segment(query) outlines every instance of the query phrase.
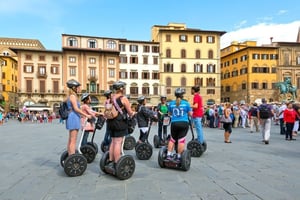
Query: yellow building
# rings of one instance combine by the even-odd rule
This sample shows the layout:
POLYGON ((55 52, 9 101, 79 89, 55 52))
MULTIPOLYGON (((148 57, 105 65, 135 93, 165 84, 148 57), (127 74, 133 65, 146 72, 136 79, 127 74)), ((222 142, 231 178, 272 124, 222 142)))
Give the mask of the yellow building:
POLYGON ((2 97, 2 103, 0 104, 4 107, 5 111, 8 111, 17 109, 17 105, 18 97, 17 93, 18 71, 17 60, 10 56, 5 56, 1 55, 0 58, 1 68, 0 73, 1 71, 1 80, 2 86, 0 90, 2 89, 2 96, 0 99, 0 102, 2 97))
POLYGON ((187 28, 185 24, 177 23, 170 23, 166 26, 160 25, 154 25, 152 28, 152 42, 160 42, 160 58, 159 62, 160 70, 160 94, 166 95, 168 99, 174 99, 174 92, 176 88, 181 87, 186 89, 186 93, 185 97, 188 101, 192 101, 191 87, 195 85, 200 85, 200 94, 202 95, 204 103, 211 102, 216 103, 220 103, 220 89, 221 85, 220 76, 220 36, 226 32, 220 31, 214 31, 197 29, 187 28))
POLYGON ((270 102, 274 101, 276 96, 278 96, 278 89, 276 89, 275 84, 277 80, 278 51, 277 47, 271 45, 265 46, 257 46, 255 41, 247 41, 242 43, 234 42, 227 47, 221 50, 221 88, 221 102, 245 101, 247 103, 253 103, 256 99, 265 98, 270 102))

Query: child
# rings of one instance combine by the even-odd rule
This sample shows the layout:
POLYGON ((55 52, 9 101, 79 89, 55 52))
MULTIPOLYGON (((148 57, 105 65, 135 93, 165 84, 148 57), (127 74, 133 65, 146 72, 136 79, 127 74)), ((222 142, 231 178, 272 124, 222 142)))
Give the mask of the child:
POLYGON ((137 110, 137 118, 138 126, 140 130, 140 134, 139 141, 137 142, 141 143, 146 141, 148 136, 149 124, 152 121, 150 120, 157 121, 157 117, 153 111, 146 107, 145 108, 146 102, 146 98, 143 96, 142 96, 137 99, 138 103, 137 110))

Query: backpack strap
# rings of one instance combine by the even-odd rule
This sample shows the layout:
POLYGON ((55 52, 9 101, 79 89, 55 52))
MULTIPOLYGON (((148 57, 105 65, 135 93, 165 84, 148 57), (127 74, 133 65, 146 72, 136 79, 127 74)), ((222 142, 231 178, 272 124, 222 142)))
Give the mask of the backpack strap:
POLYGON ((120 114, 123 114, 123 112, 119 105, 116 101, 116 98, 114 98, 112 102, 113 102, 113 104, 117 110, 118 110, 120 114))

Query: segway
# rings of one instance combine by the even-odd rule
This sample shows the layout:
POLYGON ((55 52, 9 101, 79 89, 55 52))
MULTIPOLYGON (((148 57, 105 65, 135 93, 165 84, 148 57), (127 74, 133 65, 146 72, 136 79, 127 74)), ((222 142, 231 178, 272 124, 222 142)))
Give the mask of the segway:
MULTIPOLYGON (((168 141, 170 137, 166 134, 168 133, 163 133, 163 139, 161 144, 161 137, 160 139, 158 135, 154 135, 153 142, 155 148, 161 148, 159 147, 164 146, 168 144, 168 141)), ((163 126, 167 126, 169 125, 171 121, 170 118, 171 120, 170 116, 166 115, 164 115, 163 120, 163 126)))
POLYGON ((206 151, 207 147, 207 143, 204 141, 202 145, 197 139, 195 139, 193 128, 192 125, 190 118, 189 120, 189 124, 192 134, 192 140, 188 142, 187 147, 187 149, 191 151, 191 156, 194 157, 199 157, 206 151))
POLYGON ((168 168, 179 169, 184 171, 188 171, 190 169, 191 161, 191 154, 190 150, 184 150, 181 156, 181 160, 180 161, 176 160, 174 156, 173 157, 171 160, 166 159, 167 157, 167 148, 168 147, 164 146, 159 150, 158 157, 158 163, 161 168, 168 168))
POLYGON ((144 142, 140 143, 138 143, 135 147, 136 155, 139 160, 149 160, 151 157, 153 152, 153 148, 151 144, 149 143, 148 139, 149 133, 150 135, 151 126, 153 121, 151 120, 150 120, 147 133, 144 134, 146 134, 144 140, 144 142))
POLYGON ((98 147, 96 143, 94 142, 94 138, 96 130, 101 130, 105 122, 105 118, 101 115, 100 114, 97 118, 96 123, 93 119, 92 122, 95 123, 95 127, 93 132, 91 141, 86 144, 82 146, 81 146, 80 150, 82 153, 86 158, 88 163, 89 163, 93 162, 98 152, 98 147))
MULTIPOLYGON (((88 163, 86 158, 82 153, 80 150, 81 148, 81 144, 83 137, 84 133, 84 129, 83 129, 80 140, 78 148, 78 150, 76 150, 75 154, 70 155, 69 157, 68 152, 69 151, 64 151, 61 156, 60 161, 61 166, 63 167, 66 174, 71 177, 80 176, 84 173, 87 167, 87 163, 88 163)), ((94 150, 93 148, 92 151, 94 150)))
POLYGON ((130 135, 134 132, 136 124, 136 120, 135 116, 131 117, 128 117, 128 135, 125 136, 124 146, 124 150, 132 150, 136 145, 136 141, 134 137, 130 135))
POLYGON ((123 138, 122 147, 121 146, 122 151, 121 153, 122 155, 116 164, 115 167, 110 166, 109 163, 109 151, 106 151, 103 155, 101 159, 99 164, 100 166, 100 168, 104 173, 113 175, 120 179, 121 180, 125 180, 130 178, 133 174, 135 170, 135 162, 132 156, 130 155, 124 155, 123 149, 124 141, 125 143, 125 138, 123 138))

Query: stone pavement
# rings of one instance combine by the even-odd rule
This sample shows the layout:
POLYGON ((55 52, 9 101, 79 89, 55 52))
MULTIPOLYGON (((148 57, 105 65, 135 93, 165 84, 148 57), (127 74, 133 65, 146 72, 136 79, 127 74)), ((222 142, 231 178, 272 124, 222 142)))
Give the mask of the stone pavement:
MULTIPOLYGON (((279 135, 279 126, 273 126, 269 145, 262 144, 260 133, 250 133, 249 129, 237 128, 233 130, 231 139, 233 143, 227 145, 223 141, 223 131, 219 129, 203 128, 208 147, 207 151, 199 158, 192 158, 191 168, 187 172, 171 169, 160 169, 157 160, 158 149, 155 149, 150 160, 142 161, 136 158, 134 149, 125 153, 134 156, 136 163, 135 173, 129 180, 121 181, 112 176, 104 174, 99 167, 99 162, 102 153, 100 150, 94 162, 88 165, 87 169, 81 177, 67 177, 59 163, 60 157, 66 146, 68 134, 64 125, 56 123, 50 124, 42 124, 22 123, 12 120, 0 127, 1 170, 0 175, 0 200, 66 200, 99 199, 142 200, 156 199, 209 200, 226 199, 253 200, 260 199, 269 200, 282 199, 293 200, 300 199, 300 155, 300 139, 295 141, 285 141, 283 136, 279 135)), ((102 141, 104 130, 97 131, 95 137, 98 144, 102 141)), ((151 143, 157 127, 153 125, 149 139, 151 143)), ((133 135, 137 138, 138 128, 133 135)), ((188 139, 192 138, 190 133, 188 139)))

